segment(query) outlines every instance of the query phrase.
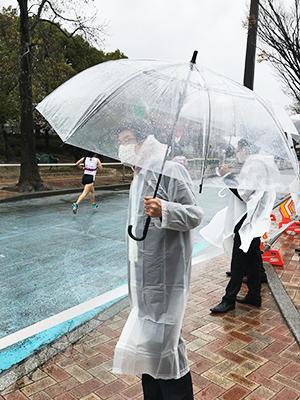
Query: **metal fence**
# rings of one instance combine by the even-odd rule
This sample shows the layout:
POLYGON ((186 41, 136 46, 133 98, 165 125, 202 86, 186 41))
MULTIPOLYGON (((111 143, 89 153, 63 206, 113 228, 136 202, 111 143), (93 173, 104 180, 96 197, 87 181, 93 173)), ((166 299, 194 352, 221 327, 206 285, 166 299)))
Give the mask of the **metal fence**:
MULTIPOLYGON (((49 171, 56 167, 66 168, 75 167, 75 163, 39 163, 37 164, 39 168, 49 168, 49 171)), ((125 181, 126 169, 129 169, 125 165, 119 162, 112 162, 110 163, 101 163, 104 168, 121 169, 122 171, 122 181, 125 181)), ((21 166, 21 164, 19 163, 0 163, 0 169, 1 167, 12 168, 16 168, 21 166)))
MULTIPOLYGON (((38 163, 37 165, 40 167, 66 167, 75 166, 75 163, 38 163)), ((120 167, 125 166, 121 163, 117 163, 103 163, 101 164, 105 167, 120 167)), ((8 164, 0 163, 0 167, 19 167, 22 165, 19 163, 13 164, 15 163, 8 164)))

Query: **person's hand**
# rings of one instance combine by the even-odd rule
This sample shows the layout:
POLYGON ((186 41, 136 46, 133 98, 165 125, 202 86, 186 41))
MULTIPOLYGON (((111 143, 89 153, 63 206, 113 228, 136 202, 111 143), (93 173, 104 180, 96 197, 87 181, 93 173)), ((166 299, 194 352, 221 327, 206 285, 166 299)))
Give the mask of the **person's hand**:
POLYGON ((230 169, 228 165, 223 165, 219 167, 218 171, 221 177, 222 176, 223 176, 229 173, 230 171, 230 169))
POLYGON ((144 199, 144 207, 145 213, 147 216, 154 217, 158 217, 158 218, 162 216, 162 208, 160 199, 156 198, 153 199, 152 197, 148 196, 147 195, 144 199))

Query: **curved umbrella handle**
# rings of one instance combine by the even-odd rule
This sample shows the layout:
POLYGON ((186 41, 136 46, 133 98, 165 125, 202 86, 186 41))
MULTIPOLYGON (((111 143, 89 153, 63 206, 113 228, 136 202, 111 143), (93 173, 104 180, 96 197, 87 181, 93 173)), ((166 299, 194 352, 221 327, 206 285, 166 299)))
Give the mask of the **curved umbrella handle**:
POLYGON ((144 226, 143 233, 142 237, 138 238, 134 236, 132 232, 133 226, 131 225, 128 226, 128 234, 133 240, 138 241, 142 241, 146 238, 148 231, 151 220, 151 217, 148 216, 144 226))

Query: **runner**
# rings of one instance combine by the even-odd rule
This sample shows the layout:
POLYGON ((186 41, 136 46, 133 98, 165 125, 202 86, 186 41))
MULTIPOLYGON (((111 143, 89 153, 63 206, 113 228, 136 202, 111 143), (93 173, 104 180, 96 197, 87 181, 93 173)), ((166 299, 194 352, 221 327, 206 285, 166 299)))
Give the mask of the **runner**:
POLYGON ((82 158, 76 162, 76 166, 83 169, 84 171, 82 179, 82 183, 84 186, 83 192, 81 193, 76 202, 72 204, 72 210, 75 215, 78 211, 79 203, 85 199, 88 194, 90 195, 90 202, 93 208, 97 209, 98 205, 95 203, 94 186, 97 169, 102 172, 103 168, 100 160, 96 156, 96 154, 92 152, 88 152, 87 156, 82 158), (80 165, 83 163, 83 166, 80 165))

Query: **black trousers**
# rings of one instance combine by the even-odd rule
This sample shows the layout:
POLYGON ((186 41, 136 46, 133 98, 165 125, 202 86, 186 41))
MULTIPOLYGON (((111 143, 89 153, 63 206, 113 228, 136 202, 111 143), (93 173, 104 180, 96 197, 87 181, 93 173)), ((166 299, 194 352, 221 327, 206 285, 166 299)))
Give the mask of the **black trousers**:
POLYGON ((144 395, 144 400, 193 400, 193 394, 192 381, 190 372, 184 376, 178 379, 162 380, 164 379, 156 379, 149 375, 145 374, 142 375, 142 384, 144 395))
POLYGON ((234 303, 237 295, 241 287, 244 275, 247 275, 248 279, 247 283, 248 289, 247 297, 259 300, 261 297, 261 272, 263 269, 262 254, 261 256, 260 245, 261 242, 259 237, 253 239, 247 253, 245 253, 239 248, 241 243, 240 236, 237 230, 235 234, 231 265, 231 277, 226 289, 223 299, 224 300, 230 303, 234 303))

